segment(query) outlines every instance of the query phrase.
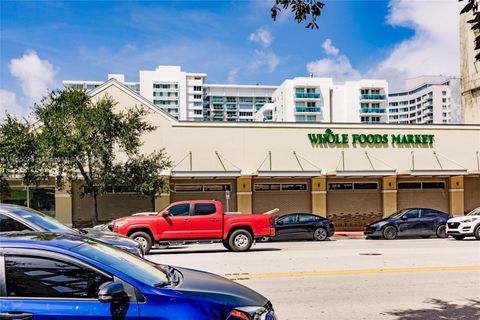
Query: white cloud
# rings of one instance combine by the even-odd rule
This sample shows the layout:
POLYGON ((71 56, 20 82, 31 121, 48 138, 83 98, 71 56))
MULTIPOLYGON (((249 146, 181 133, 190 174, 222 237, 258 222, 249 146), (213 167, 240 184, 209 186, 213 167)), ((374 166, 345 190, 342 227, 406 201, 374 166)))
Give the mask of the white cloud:
POLYGON ((48 60, 41 60, 35 51, 28 51, 20 58, 11 60, 9 66, 11 74, 20 80, 22 90, 28 104, 32 104, 39 101, 46 94, 48 89, 54 82, 55 70, 48 60))
POLYGON ((274 39, 273 35, 271 33, 267 28, 268 27, 261 27, 255 32, 250 34, 249 39, 251 41, 256 42, 262 45, 262 47, 266 48, 270 47, 274 39))
POLYGON ((19 105, 17 102, 16 94, 13 92, 8 90, 0 89, 0 120, 4 119, 7 112, 17 117, 25 117, 27 114, 27 110, 19 105))
POLYGON ((332 43, 331 39, 328 38, 323 42, 322 47, 327 54, 333 56, 337 56, 339 53, 339 49, 332 45, 332 43))
POLYGON ((238 68, 234 68, 229 71, 227 78, 228 83, 235 83, 237 78, 239 74, 239 70, 238 68))
POLYGON ((251 65, 250 64, 250 68, 253 72, 259 69, 263 66, 267 66, 270 72, 273 72, 279 64, 280 63, 280 59, 273 51, 257 50, 255 52, 255 58, 251 65))
POLYGON ((317 60, 308 63, 307 68, 308 72, 318 77, 328 77, 333 78, 336 80, 353 80, 361 78, 360 72, 353 68, 348 57, 344 55, 340 54, 340 50, 333 46, 331 39, 327 39, 323 42, 322 47, 327 55, 332 57, 317 60))
POLYGON ((457 1, 427 1, 391 0, 390 5, 390 11, 386 21, 391 25, 412 28, 415 32, 414 36, 396 45, 387 58, 380 62, 378 66, 368 73, 370 77, 383 78, 388 79, 390 89, 403 89, 405 78, 423 75, 459 75, 459 12, 464 4, 457 1))

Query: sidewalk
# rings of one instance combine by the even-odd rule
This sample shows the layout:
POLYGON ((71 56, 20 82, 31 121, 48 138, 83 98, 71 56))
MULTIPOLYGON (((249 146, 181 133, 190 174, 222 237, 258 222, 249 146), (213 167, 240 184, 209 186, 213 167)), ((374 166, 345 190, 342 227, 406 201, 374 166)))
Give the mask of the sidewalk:
POLYGON ((365 237, 363 233, 363 231, 336 231, 334 235, 333 234, 332 239, 364 239, 365 237))

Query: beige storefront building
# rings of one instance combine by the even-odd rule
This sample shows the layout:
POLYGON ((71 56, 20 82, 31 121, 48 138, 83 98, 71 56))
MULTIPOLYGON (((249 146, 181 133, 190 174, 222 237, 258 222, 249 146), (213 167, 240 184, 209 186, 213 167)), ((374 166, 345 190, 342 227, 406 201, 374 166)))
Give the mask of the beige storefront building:
MULTIPOLYGON (((480 126, 424 125, 309 124, 293 123, 252 123, 180 122, 154 107, 150 103, 115 80, 111 80, 91 92, 95 99, 108 95, 118 102, 117 108, 122 109, 141 105, 151 110, 147 120, 158 128, 144 137, 144 149, 146 153, 164 148, 176 165, 164 175, 170 181, 171 191, 153 199, 139 198, 133 194, 114 192, 100 197, 100 220, 108 220, 136 212, 158 210, 172 201, 191 199, 214 199, 222 201, 226 210, 247 213, 258 213, 279 207, 279 214, 294 212, 311 212, 333 219, 338 229, 360 229, 368 222, 406 207, 432 207, 458 216, 480 205, 480 126)), ((89 222, 90 202, 88 198, 81 198, 78 193, 79 186, 74 186, 69 190, 55 192, 57 219, 78 225, 89 222)))

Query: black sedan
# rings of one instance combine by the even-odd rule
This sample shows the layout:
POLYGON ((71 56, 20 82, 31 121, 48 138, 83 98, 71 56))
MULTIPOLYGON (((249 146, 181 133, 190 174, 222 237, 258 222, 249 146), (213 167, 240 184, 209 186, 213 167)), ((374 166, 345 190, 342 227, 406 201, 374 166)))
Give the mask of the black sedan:
POLYGON ((275 236, 272 238, 262 240, 280 241, 297 240, 312 240, 323 241, 332 236, 335 232, 335 227, 331 221, 323 217, 307 213, 292 213, 277 218, 274 224, 275 230, 275 236))
POLYGON ((15 205, 0 204, 0 238, 4 233, 19 232, 42 232, 71 233, 80 234, 87 237, 119 248, 139 256, 143 256, 143 251, 140 244, 128 238, 109 231, 102 231, 91 229, 82 229, 78 230, 67 227, 55 219, 42 213, 29 208, 15 205))
POLYGON ((364 233, 368 238, 382 238, 390 240, 403 236, 410 237, 419 237, 428 238, 432 236, 435 236, 439 238, 446 238, 446 223, 450 217, 449 214, 434 209, 422 208, 411 208, 398 211, 388 217, 366 225, 364 233))

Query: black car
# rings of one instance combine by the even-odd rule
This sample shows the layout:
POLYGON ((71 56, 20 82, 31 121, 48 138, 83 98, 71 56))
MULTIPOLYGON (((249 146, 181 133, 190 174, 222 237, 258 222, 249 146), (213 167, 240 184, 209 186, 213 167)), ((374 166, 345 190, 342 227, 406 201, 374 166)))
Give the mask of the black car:
POLYGON ((78 230, 67 227, 55 219, 49 216, 35 210, 17 205, 0 204, 0 236, 5 233, 18 232, 45 232, 68 233, 80 234, 89 238, 114 246, 139 256, 143 256, 143 251, 141 245, 135 241, 115 233, 108 231, 102 231, 91 229, 82 229, 78 230))
POLYGON ((382 238, 390 240, 403 236, 412 237, 419 237, 428 238, 432 236, 435 236, 439 238, 446 238, 446 224, 450 216, 446 213, 438 210, 426 208, 410 208, 398 211, 383 219, 368 224, 365 228, 364 234, 369 238, 382 238))
POLYGON ((275 230, 275 236, 272 238, 263 240, 279 241, 292 240, 312 240, 323 241, 332 236, 335 232, 335 227, 331 221, 323 217, 307 213, 292 213, 277 218, 274 223, 275 230))

